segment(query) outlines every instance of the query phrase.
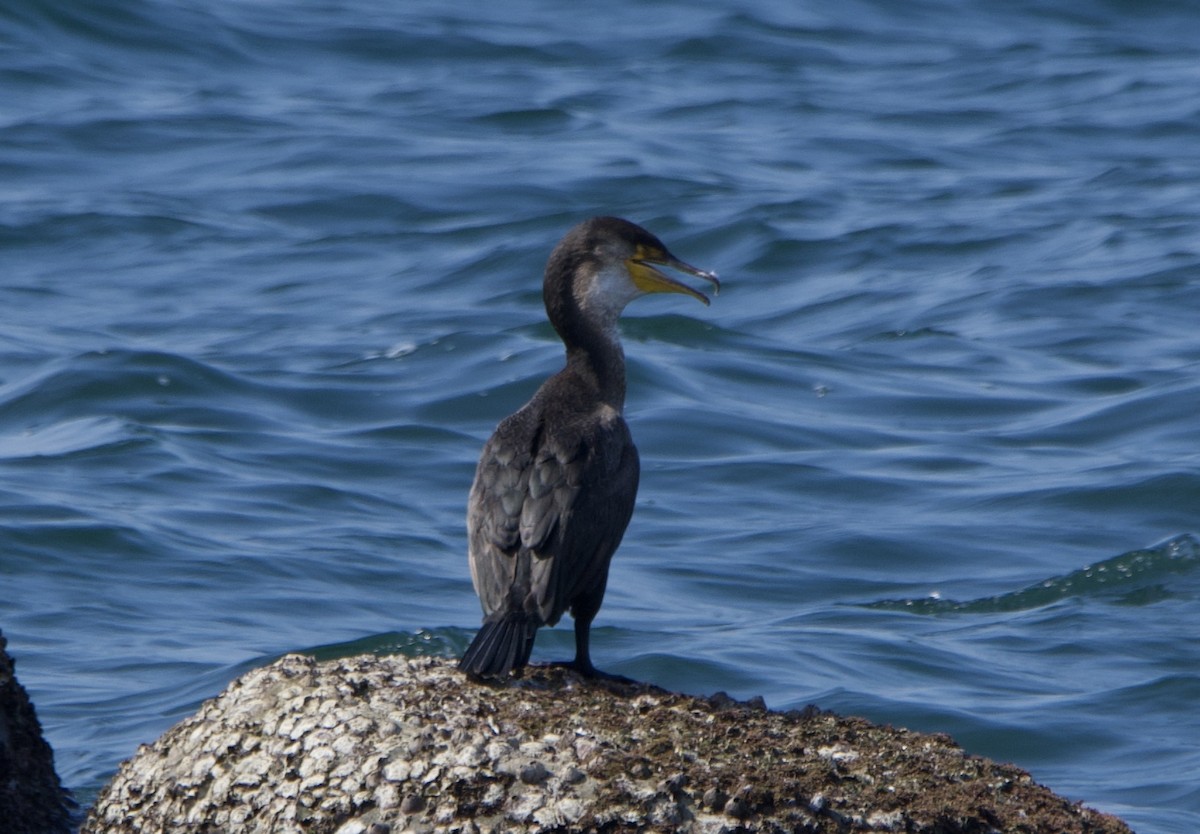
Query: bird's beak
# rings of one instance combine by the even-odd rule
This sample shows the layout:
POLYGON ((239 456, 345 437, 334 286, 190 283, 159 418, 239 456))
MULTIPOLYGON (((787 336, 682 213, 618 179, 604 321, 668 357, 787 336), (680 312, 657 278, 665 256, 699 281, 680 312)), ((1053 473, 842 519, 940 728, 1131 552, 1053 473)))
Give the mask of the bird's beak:
POLYGON ((719 294, 720 284, 716 274, 692 266, 676 258, 668 252, 647 250, 640 246, 633 256, 626 261, 627 268, 636 286, 645 293, 673 292, 689 295, 708 305, 710 301, 706 295, 668 276, 655 267, 662 266, 703 279, 712 283, 714 287, 713 294, 719 294))

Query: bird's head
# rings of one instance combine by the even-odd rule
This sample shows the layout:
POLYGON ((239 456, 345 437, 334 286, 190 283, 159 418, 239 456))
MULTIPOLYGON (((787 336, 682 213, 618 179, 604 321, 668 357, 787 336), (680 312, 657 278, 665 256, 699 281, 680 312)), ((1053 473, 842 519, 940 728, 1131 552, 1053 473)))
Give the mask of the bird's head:
POLYGON ((548 309, 554 319, 552 304, 565 292, 570 294, 579 310, 603 327, 611 327, 630 300, 649 293, 677 293, 689 295, 708 305, 710 301, 706 295, 661 271, 660 267, 694 276, 713 283, 715 294, 721 286, 715 274, 692 266, 675 257, 659 239, 638 225, 616 217, 596 217, 579 224, 566 235, 553 252, 547 267, 544 289, 548 309))

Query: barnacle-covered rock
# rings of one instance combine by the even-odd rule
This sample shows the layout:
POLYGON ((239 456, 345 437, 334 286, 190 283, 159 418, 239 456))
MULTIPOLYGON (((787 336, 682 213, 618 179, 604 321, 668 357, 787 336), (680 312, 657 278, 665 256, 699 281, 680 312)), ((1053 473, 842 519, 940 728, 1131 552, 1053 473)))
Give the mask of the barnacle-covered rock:
POLYGON ((86 834, 180 831, 345 834, 620 831, 721 832, 1080 832, 1116 834, 1130 830, 1119 820, 1061 799, 1017 768, 966 754, 946 736, 920 734, 819 711, 776 713, 723 696, 697 699, 648 686, 586 681, 560 668, 531 668, 525 678, 494 686, 470 682, 443 659, 364 656, 320 663, 308 657, 290 656, 246 675, 124 765, 100 796, 83 827, 86 834))

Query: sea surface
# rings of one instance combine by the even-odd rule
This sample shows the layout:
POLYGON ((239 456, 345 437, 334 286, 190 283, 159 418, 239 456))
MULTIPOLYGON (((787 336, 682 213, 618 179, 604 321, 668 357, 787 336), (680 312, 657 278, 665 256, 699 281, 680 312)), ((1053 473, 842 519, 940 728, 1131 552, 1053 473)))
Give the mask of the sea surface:
MULTIPOLYGON (((720 272, 725 287, 708 309, 683 295, 636 300, 623 322, 630 377, 627 416, 644 464, 637 512, 614 565, 592 652, 602 668, 694 694, 763 695, 771 707, 817 706, 954 737, 970 752, 1018 764, 1060 794, 1123 817, 1139 832, 1200 832, 1200 5, 1186 1, 702 0, 581 4, 363 0, 6 0, 0 7, 0 623, 69 786, 85 808, 123 760, 245 671, 287 652, 458 654, 480 619, 465 559, 464 504, 481 443, 563 360, 540 303, 541 269, 559 236, 587 215, 616 214, 644 224, 685 260, 720 272)), ((570 628, 542 632, 535 659, 570 656, 570 628)))

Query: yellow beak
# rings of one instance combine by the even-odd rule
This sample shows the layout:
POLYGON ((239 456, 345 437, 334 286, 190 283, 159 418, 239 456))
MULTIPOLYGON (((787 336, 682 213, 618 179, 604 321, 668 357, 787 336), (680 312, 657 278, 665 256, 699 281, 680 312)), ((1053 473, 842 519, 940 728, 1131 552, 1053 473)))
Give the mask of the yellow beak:
POLYGON ((656 293, 671 292, 689 295, 709 306, 710 300, 706 295, 668 276, 654 267, 662 266, 703 279, 712 283, 714 296, 719 293, 720 284, 716 274, 692 266, 676 258, 667 251, 649 251, 639 246, 634 255, 625 261, 628 271, 636 286, 645 293, 656 293))

